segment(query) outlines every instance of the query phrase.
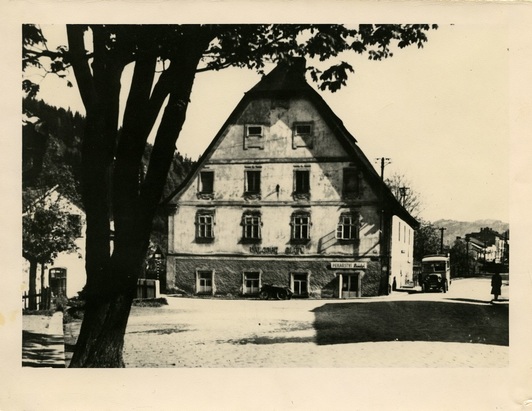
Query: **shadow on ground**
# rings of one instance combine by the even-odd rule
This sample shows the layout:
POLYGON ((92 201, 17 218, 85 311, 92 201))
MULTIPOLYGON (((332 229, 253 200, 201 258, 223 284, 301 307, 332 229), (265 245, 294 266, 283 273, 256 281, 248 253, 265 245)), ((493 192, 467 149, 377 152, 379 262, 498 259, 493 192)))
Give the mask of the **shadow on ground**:
POLYGON ((326 304, 313 310, 315 317, 316 343, 320 345, 384 341, 427 341, 477 343, 509 346, 509 332, 508 305, 479 305, 459 302, 455 303, 416 301, 394 301, 388 302, 326 304))
POLYGON ((64 368, 63 353, 63 340, 62 336, 52 336, 45 334, 31 332, 23 330, 22 347, 22 367, 41 367, 64 368))

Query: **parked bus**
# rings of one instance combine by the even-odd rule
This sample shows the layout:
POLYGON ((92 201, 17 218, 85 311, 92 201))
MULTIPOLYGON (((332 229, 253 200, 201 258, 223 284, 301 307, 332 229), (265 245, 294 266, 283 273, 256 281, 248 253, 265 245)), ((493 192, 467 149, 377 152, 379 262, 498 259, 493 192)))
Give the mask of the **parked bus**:
POLYGON ((443 255, 429 255, 422 258, 422 270, 420 279, 420 283, 423 292, 427 292, 431 290, 436 290, 446 293, 451 283, 450 264, 450 260, 449 256, 443 255))

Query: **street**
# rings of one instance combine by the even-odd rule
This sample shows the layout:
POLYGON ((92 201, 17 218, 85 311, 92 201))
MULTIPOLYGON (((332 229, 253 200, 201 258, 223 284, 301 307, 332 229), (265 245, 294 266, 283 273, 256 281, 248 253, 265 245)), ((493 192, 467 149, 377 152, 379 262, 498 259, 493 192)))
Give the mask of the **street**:
POLYGON ((495 304, 490 303, 490 279, 486 278, 454 279, 448 293, 422 293, 415 290, 394 292, 391 296, 373 297, 349 300, 290 300, 286 301, 234 300, 167 297, 169 305, 161 307, 133 307, 125 336, 124 359, 127 367, 504 367, 508 364, 508 282, 504 281, 501 300, 495 304))

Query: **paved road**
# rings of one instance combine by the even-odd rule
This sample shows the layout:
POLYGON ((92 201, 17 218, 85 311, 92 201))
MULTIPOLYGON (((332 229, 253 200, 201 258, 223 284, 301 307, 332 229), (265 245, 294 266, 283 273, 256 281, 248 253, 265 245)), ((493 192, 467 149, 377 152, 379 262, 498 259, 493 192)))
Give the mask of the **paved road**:
MULTIPOLYGON (((374 304, 367 307, 369 315, 355 324, 361 331, 374 327, 375 319, 371 311, 400 307, 406 311, 418 305, 440 302, 445 304, 431 305, 444 313, 471 308, 476 313, 483 313, 487 310, 508 310, 508 284, 503 285, 502 301, 493 306, 491 302, 489 278, 455 279, 447 293, 396 292, 389 296, 366 298, 351 300, 298 300, 284 301, 228 300, 167 297, 169 305, 161 308, 133 307, 125 338, 124 359, 128 367, 426 367, 504 367, 508 365, 508 346, 494 340, 489 343, 480 343, 493 333, 507 334, 507 323, 500 329, 490 329, 490 322, 486 323, 478 336, 467 340, 467 326, 453 332, 464 334, 459 338, 446 338, 444 334, 423 341, 405 338, 395 341, 387 336, 371 341, 351 339, 344 343, 320 342, 320 333, 327 332, 318 327, 318 315, 326 319, 325 328, 335 320, 329 316, 337 309, 355 309, 362 304, 374 304)), ((395 324, 394 333, 410 329, 414 336, 418 330, 410 317, 404 317, 404 324, 395 324)), ((357 334, 356 330, 346 328, 346 334, 357 334)), ((380 318, 383 323, 386 330, 386 318, 380 318)))

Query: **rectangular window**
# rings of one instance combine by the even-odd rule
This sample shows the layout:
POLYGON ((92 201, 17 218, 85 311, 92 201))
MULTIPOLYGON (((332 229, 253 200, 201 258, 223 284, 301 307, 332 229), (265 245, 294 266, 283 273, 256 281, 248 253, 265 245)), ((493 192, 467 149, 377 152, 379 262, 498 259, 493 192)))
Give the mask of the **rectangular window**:
POLYGON ((214 213, 211 211, 199 211, 196 216, 196 239, 199 241, 212 241, 214 238, 214 213))
POLYGON ((293 148, 303 147, 312 148, 313 142, 313 123, 295 123, 293 127, 293 148))
POLYGON ((340 217, 339 223, 337 227, 337 239, 344 240, 357 240, 359 237, 359 218, 357 214, 353 213, 343 214, 340 217))
POLYGON ((293 275, 292 273, 293 279, 293 290, 294 296, 299 296, 303 297, 308 296, 308 274, 304 273, 300 274, 294 273, 293 275))
POLYGON ((354 168, 343 168, 343 194, 346 196, 355 196, 359 194, 359 182, 357 170, 354 168))
POLYGON ((255 148, 264 149, 264 126, 260 125, 245 125, 244 145, 244 149, 255 148))
POLYGON ((261 216, 257 214, 244 214, 242 223, 243 227, 243 239, 248 240, 260 240, 261 236, 261 216))
POLYGON ((244 275, 243 293, 246 294, 258 294, 260 287, 260 273, 258 272, 245 272, 244 275))
POLYGON ((213 290, 213 272, 211 271, 198 271, 197 274, 197 293, 204 294, 212 294, 213 290))
POLYGON ((292 219, 291 223, 292 227, 292 232, 291 239, 297 241, 306 241, 310 239, 310 214, 306 213, 297 213, 292 215, 292 219))
POLYGON ((248 194, 260 194, 261 190, 261 172, 256 170, 246 170, 245 175, 245 192, 248 194))
POLYGON ((200 174, 200 181, 199 192, 203 194, 212 194, 213 192, 214 176, 214 172, 212 171, 202 171, 200 174))
POLYGON ((310 174, 309 170, 295 170, 294 174, 295 190, 294 189, 295 194, 308 194, 310 191, 310 184, 309 180, 310 178, 310 174))

